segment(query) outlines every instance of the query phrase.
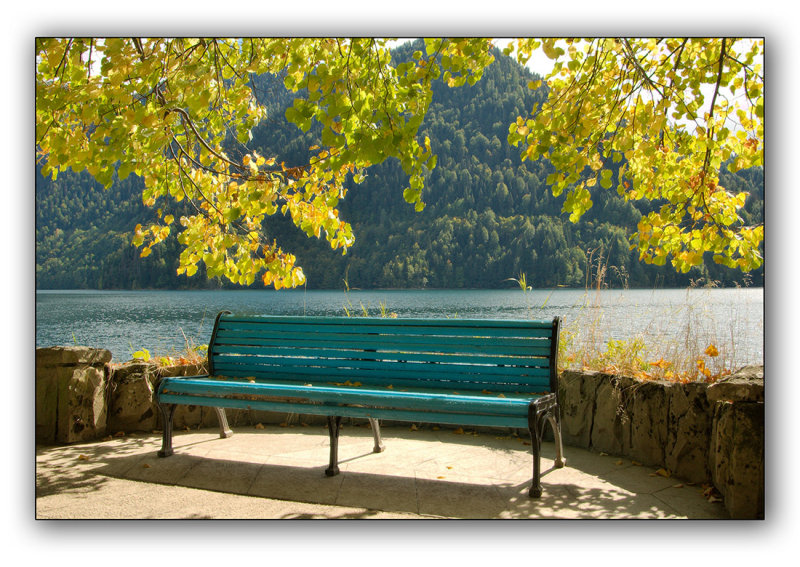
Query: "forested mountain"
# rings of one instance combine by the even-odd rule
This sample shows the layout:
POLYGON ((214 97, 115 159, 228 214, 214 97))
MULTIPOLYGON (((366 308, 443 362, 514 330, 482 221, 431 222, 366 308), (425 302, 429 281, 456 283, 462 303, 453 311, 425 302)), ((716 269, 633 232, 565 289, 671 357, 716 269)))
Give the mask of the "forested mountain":
MULTIPOLYGON (((475 288, 511 287, 509 280, 524 273, 532 287, 583 287, 595 278, 598 261, 607 268, 604 281, 612 287, 683 287, 693 282, 727 285, 763 285, 763 268, 747 275, 709 262, 681 276, 670 266, 650 266, 640 263, 626 236, 656 203, 623 201, 615 192, 597 188, 592 197, 595 206, 575 225, 561 211, 564 197, 554 198, 544 181, 551 170, 548 161, 522 162, 516 149, 507 144, 508 125, 545 98, 545 90, 532 92, 526 87, 534 75, 497 51, 496 60, 477 84, 451 89, 440 83, 435 86, 433 101, 420 133, 429 136, 439 164, 428 176, 423 194, 427 207, 417 214, 403 199, 401 189, 408 182, 396 161, 371 167, 363 184, 353 185, 340 205, 342 218, 352 224, 357 243, 343 256, 323 241, 310 240, 282 216, 269 218, 264 230, 286 249, 295 253, 306 274, 308 288, 475 288)), ((238 287, 223 281, 207 279, 202 268, 191 278, 176 275, 180 247, 173 236, 144 259, 130 243, 134 225, 151 221, 154 213, 141 203, 142 181, 132 175, 105 191, 89 175, 62 171, 55 181, 36 175, 36 276, 39 289, 98 288, 153 288, 238 287)), ((307 148, 316 142, 313 130, 305 134, 283 118, 284 109, 291 104, 292 95, 284 90, 280 77, 262 76, 254 82, 259 100, 268 106, 271 117, 256 128, 249 148, 291 164, 307 161, 307 148)), ((723 171, 720 184, 730 190, 750 192, 744 214, 747 224, 763 222, 763 170, 759 168, 733 174, 723 171)), ((395 58, 410 57, 411 44, 396 49, 395 58)), ((183 212, 170 205, 176 217, 183 212)))

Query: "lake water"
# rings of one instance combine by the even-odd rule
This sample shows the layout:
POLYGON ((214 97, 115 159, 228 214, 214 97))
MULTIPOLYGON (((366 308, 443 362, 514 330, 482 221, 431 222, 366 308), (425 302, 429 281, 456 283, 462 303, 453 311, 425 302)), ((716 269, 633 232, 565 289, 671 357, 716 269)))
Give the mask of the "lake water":
POLYGON ((36 346, 79 345, 110 349, 116 362, 129 360, 134 351, 145 348, 155 355, 168 355, 185 350, 186 345, 207 345, 216 315, 221 309, 244 314, 271 314, 345 316, 395 314, 399 317, 444 317, 512 319, 563 317, 565 330, 577 339, 604 345, 610 340, 625 340, 640 337, 653 348, 661 346, 676 348, 716 344, 731 369, 752 363, 763 364, 764 332, 764 311, 763 288, 735 289, 613 290, 590 291, 580 290, 489 290, 307 291, 302 290, 172 291, 36 291, 36 346))

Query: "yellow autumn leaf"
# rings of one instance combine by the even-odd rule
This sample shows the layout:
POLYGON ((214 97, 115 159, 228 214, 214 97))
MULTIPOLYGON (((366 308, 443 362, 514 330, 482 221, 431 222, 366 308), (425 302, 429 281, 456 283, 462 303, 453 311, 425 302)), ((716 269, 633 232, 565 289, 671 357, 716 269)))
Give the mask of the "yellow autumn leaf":
POLYGON ((715 345, 711 344, 704 350, 705 354, 711 357, 715 357, 719 355, 719 352, 715 345))

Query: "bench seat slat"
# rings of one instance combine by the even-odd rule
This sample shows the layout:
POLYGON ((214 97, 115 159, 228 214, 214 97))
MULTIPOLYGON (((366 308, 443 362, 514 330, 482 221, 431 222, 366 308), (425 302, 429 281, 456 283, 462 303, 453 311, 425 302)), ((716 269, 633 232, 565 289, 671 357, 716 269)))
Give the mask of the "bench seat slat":
POLYGON ((170 403, 252 410, 259 410, 303 414, 304 410, 314 415, 386 419, 401 421, 437 423, 455 425, 524 428, 528 427, 527 417, 486 415, 463 413, 423 412, 419 410, 402 410, 390 408, 374 408, 332 405, 314 405, 264 400, 259 401, 227 398, 188 396, 176 394, 163 394, 161 398, 162 403, 170 403))
POLYGON ((360 405, 408 410, 431 411, 455 413, 472 413, 503 416, 507 415, 526 416, 530 400, 539 396, 533 394, 502 398, 494 396, 457 393, 431 389, 408 392, 393 390, 356 387, 334 387, 321 385, 280 383, 265 383, 245 384, 237 382, 198 380, 171 380, 165 383, 160 395, 178 394, 191 397, 211 397, 218 400, 233 395, 242 395, 244 385, 248 396, 265 396, 271 398, 292 398, 294 404, 360 405))

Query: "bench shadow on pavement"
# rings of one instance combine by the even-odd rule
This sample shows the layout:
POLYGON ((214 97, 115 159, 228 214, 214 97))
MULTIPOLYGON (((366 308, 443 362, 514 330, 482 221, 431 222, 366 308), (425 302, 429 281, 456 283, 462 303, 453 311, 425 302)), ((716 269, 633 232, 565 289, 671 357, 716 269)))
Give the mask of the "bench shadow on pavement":
MULTIPOLYGON (((470 476, 419 474, 403 453, 403 448, 392 451, 391 439, 386 443, 394 463, 370 469, 377 456, 362 449, 360 444, 369 433, 350 430, 359 446, 340 459, 341 474, 331 477, 325 476, 327 434, 313 433, 312 459, 273 458, 265 452, 255 463, 247 453, 225 452, 224 441, 213 437, 176 444, 175 454, 165 460, 156 456, 159 435, 124 438, 118 443, 92 444, 75 447, 59 447, 59 458, 48 460, 44 478, 37 474, 37 495, 63 490, 96 490, 104 480, 102 476, 261 498, 344 507, 352 510, 332 513, 338 518, 369 518, 377 511, 445 518, 643 518, 676 517, 676 510, 649 494, 637 494, 622 482, 608 483, 598 487, 595 482, 584 482, 588 475, 603 476, 608 467, 587 453, 582 458, 570 460, 567 447, 568 467, 555 470, 546 452, 542 464, 543 497, 529 499, 530 478, 511 482, 474 474, 470 476), (74 466, 81 454, 86 458, 74 466)), ((478 445, 481 440, 464 437, 446 444, 416 440, 408 431, 391 430, 391 437, 422 444, 415 446, 416 451, 436 456, 443 446, 457 451, 463 445, 478 445)), ((256 435, 261 451, 269 451, 270 437, 281 433, 273 431, 241 434, 256 435)), ((515 452, 530 460, 530 452, 500 446, 499 454, 515 452)), ((313 514, 289 513, 277 517, 300 519, 320 517, 313 514)), ((482 463, 476 463, 475 469, 482 469, 482 463)))

